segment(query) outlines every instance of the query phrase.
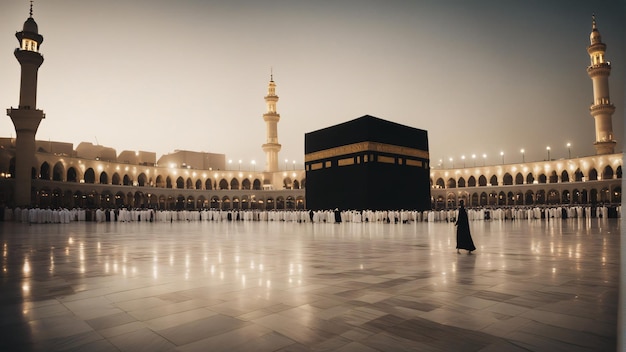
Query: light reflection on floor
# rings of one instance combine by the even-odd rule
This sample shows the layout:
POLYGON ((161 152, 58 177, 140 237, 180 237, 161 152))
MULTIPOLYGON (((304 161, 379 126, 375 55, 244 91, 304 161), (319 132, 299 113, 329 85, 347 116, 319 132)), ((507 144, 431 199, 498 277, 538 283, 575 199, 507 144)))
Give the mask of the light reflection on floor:
POLYGON ((2 223, 2 294, 0 300, 0 349, 51 350, 131 350, 135 349, 166 350, 249 350, 338 349, 359 351, 400 349, 459 350, 611 350, 615 349, 620 230, 618 220, 592 220, 573 219, 556 221, 474 222, 470 223, 477 249, 474 255, 456 254, 453 224, 443 223, 383 224, 308 224, 252 222, 110 223, 81 223, 41 225, 2 223))

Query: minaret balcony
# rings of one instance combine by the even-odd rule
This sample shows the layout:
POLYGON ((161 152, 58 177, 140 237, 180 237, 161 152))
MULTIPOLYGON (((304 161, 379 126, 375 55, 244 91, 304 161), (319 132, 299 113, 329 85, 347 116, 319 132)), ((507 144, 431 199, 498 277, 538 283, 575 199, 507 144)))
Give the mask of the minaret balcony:
POLYGON ((600 75, 604 75, 608 76, 610 74, 611 68, 610 62, 605 62, 596 64, 587 67, 587 71, 589 76, 592 77, 600 75))
POLYGON ((594 116, 602 114, 612 114, 614 113, 616 109, 614 105, 609 103, 605 103, 607 104, 592 104, 589 109, 592 116, 594 116))

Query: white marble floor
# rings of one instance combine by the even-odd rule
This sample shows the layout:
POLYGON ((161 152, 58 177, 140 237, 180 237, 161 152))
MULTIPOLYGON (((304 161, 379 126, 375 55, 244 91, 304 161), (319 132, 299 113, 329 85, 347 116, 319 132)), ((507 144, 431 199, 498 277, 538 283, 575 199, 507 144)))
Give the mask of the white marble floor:
POLYGON ((446 223, 380 224, 314 224, 249 222, 115 223, 78 223, 47 225, 0 223, 2 254, 0 305, 0 351, 47 351, 54 350, 101 351, 292 351, 326 350, 347 351, 606 351, 616 350, 620 223, 617 219, 599 220, 570 219, 557 221, 471 222, 477 252, 456 254, 454 225, 446 223))

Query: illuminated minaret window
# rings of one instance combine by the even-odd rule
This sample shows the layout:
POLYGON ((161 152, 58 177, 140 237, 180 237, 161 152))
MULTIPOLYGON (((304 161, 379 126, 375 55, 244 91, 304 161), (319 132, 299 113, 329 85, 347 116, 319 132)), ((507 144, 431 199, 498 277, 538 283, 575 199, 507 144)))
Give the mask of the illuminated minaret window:
POLYGON ((590 114, 595 120, 595 125, 596 139, 594 146, 596 150, 596 154, 610 154, 614 153, 616 142, 614 139, 612 128, 612 116, 615 111, 615 106, 611 103, 609 95, 609 83, 608 79, 611 71, 611 63, 605 59, 606 45, 602 41, 601 37, 596 25, 595 14, 592 18, 592 31, 590 35, 590 44, 587 48, 587 51, 590 56, 590 64, 587 68, 588 75, 592 79, 593 87, 593 102, 590 108, 590 114))
POLYGON ((265 97, 267 108, 267 112, 262 116, 266 124, 266 143, 261 146, 266 155, 266 159, 265 172, 274 172, 278 171, 278 153, 281 148, 281 144, 278 143, 278 138, 277 125, 280 119, 280 116, 277 112, 276 105, 279 98, 276 94, 275 90, 276 86, 273 80, 273 74, 270 75, 270 81, 268 87, 268 93, 265 97))
POLYGON ((45 116, 42 110, 36 110, 37 90, 37 82, 38 70, 43 62, 43 56, 38 52, 44 39, 38 32, 38 26, 32 16, 32 0, 30 10, 30 17, 25 21, 22 31, 15 34, 20 46, 13 53, 21 66, 20 97, 18 108, 7 108, 7 114, 12 119, 16 132, 15 181, 14 195, 13 200, 16 206, 27 206, 31 204, 31 169, 36 168, 35 161, 35 135, 41 121, 45 116))

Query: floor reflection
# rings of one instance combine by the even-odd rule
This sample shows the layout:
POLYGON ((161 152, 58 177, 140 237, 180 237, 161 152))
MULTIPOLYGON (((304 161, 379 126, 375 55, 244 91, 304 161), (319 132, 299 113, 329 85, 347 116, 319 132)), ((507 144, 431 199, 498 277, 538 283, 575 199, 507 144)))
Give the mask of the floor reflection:
MULTIPOLYGON (((615 334, 619 254, 619 221, 573 219, 554 221, 472 221, 470 225, 477 250, 470 255, 455 251, 455 226, 451 223, 373 224, 315 224, 231 222, 197 222, 165 224, 135 223, 73 223, 48 226, 2 223, 2 295, 0 302, 3 346, 21 346, 30 349, 57 349, 68 344, 87 349, 96 345, 125 349, 117 336, 131 337, 139 330, 146 333, 134 338, 160 341, 177 326, 183 329, 212 316, 227 316, 244 325, 254 326, 258 333, 244 339, 276 338, 292 347, 300 345, 315 349, 331 341, 374 348, 390 336, 403 336, 407 349, 414 348, 425 341, 405 337, 401 325, 420 321, 431 329, 459 328, 469 334, 485 334, 485 347, 511 343, 535 349, 555 344, 566 350, 572 342, 611 348, 615 343, 615 334), (543 325, 561 328, 562 339, 546 336, 536 329, 543 325)), ((199 334, 181 345, 165 339, 162 346, 181 347, 204 340, 204 347, 232 338, 199 334)), ((241 336, 234 327, 233 336, 241 336)))

